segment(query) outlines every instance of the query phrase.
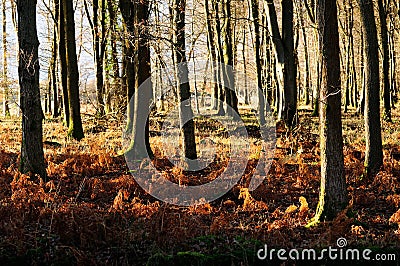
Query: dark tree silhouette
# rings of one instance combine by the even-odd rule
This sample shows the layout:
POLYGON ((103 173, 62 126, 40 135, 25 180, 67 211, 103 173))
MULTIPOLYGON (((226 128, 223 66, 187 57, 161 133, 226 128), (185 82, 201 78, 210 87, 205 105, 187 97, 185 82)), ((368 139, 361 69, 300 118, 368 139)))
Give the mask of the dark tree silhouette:
POLYGON ((360 9, 364 33, 365 33, 366 65, 365 73, 366 73, 365 107, 364 113, 366 136, 365 177, 371 177, 378 172, 383 163, 383 157, 381 131, 380 112, 380 100, 379 61, 379 49, 373 4, 372 0, 359 0, 360 9))
POLYGON ((39 174, 43 179, 46 179, 46 169, 44 157, 42 137, 43 132, 42 123, 44 117, 41 105, 39 85, 39 70, 38 51, 39 43, 37 35, 36 16, 36 1, 26 0, 18 0, 17 5, 19 30, 18 30, 19 54, 19 68, 18 66, 20 89, 20 105, 22 113, 22 143, 21 148, 20 171, 23 173, 39 174))

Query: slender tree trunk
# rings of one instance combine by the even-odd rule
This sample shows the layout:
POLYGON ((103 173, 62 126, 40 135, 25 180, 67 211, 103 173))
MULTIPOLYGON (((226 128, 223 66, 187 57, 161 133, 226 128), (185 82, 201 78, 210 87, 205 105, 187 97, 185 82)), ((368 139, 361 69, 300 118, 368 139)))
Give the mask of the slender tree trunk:
POLYGON ((58 111, 57 108, 57 96, 55 74, 56 76, 56 71, 57 49, 57 42, 56 29, 54 26, 53 38, 49 37, 49 42, 52 42, 51 51, 51 56, 49 64, 48 73, 48 103, 48 108, 49 112, 54 116, 52 117, 56 117, 58 116, 54 114, 58 111), (52 107, 52 102, 51 95, 54 94, 53 96, 54 102, 53 100, 54 104, 52 107))
POLYGON ((193 117, 193 113, 190 102, 191 102, 190 89, 188 73, 188 69, 185 48, 186 50, 185 35, 185 20, 186 0, 175 0, 174 5, 174 43, 176 48, 175 55, 175 59, 177 75, 178 96, 180 104, 179 116, 180 118, 180 125, 182 129, 183 139, 183 148, 184 154, 187 159, 193 160, 197 159, 195 136, 194 121, 190 118, 193 117))
POLYGON ((217 81, 218 79, 217 60, 217 56, 215 46, 215 40, 212 23, 213 23, 212 15, 210 11, 209 2, 209 0, 205 0, 204 3, 206 17, 207 31, 207 42, 211 60, 212 62, 211 68, 213 77, 212 82, 213 80, 212 87, 212 92, 214 100, 212 104, 212 109, 214 110, 218 110, 219 99, 218 98, 219 87, 220 87, 217 81))
POLYGON ((53 118, 56 118, 60 116, 60 110, 59 93, 58 74, 57 76, 58 71, 57 70, 58 62, 59 56, 58 58, 59 46, 59 30, 58 26, 59 22, 59 5, 57 0, 55 0, 54 3, 54 15, 53 38, 53 47, 52 62, 51 77, 53 93, 54 98, 53 103, 53 118))
MULTIPOLYGON (((352 103, 353 107, 358 107, 358 93, 357 74, 355 61, 354 44, 354 38, 353 31, 351 31, 350 39, 351 45, 350 44, 351 49, 350 54, 351 52, 351 61, 352 69, 351 73, 352 79, 352 90, 353 88, 352 95, 352 103)), ((354 27, 354 12, 353 8, 354 8, 352 1, 349 2, 350 6, 350 13, 351 19, 350 17, 351 25, 351 29, 355 28, 354 27)))
POLYGON ((4 92, 3 109, 3 113, 5 117, 10 117, 9 100, 9 94, 8 73, 8 64, 7 60, 8 56, 7 41, 7 26, 6 5, 6 0, 2 0, 2 15, 3 19, 2 24, 2 28, 3 60, 3 84, 4 92))
POLYGON ((64 7, 61 0, 56 0, 56 6, 58 6, 59 13, 58 20, 58 35, 59 49, 58 49, 60 61, 61 83, 62 90, 63 94, 63 100, 64 120, 67 127, 69 127, 70 121, 70 111, 69 102, 68 85, 68 81, 67 74, 68 76, 67 62, 66 43, 65 28, 64 7))
POLYGON ((308 105, 310 104, 310 90, 311 86, 310 65, 309 59, 308 44, 307 37, 306 28, 304 24, 304 16, 302 10, 302 6, 303 6, 300 1, 300 7, 298 11, 298 14, 300 26, 302 30, 303 41, 304 45, 305 68, 305 86, 304 91, 305 95, 305 104, 308 105))
MULTIPOLYGON (((313 99, 313 113, 310 115, 313 117, 317 117, 319 116, 320 104, 320 92, 322 75, 321 74, 321 63, 319 57, 318 58, 316 61, 316 70, 317 74, 316 78, 317 78, 316 82, 315 91, 313 99)), ((318 31, 314 31, 315 33, 315 39, 318 40, 318 31)), ((320 52, 318 50, 317 54, 318 56, 320 52)), ((318 46, 317 43, 318 43, 316 40, 316 46, 318 46)))
POLYGON ((351 79, 350 70, 351 64, 350 66, 351 61, 350 46, 351 45, 350 38, 350 18, 349 14, 350 10, 351 9, 346 6, 346 2, 344 2, 344 10, 346 15, 345 19, 346 23, 345 28, 347 39, 347 43, 345 51, 346 57, 346 64, 345 75, 346 79, 345 86, 345 97, 344 108, 344 112, 347 113, 349 104, 350 104, 350 89, 351 79))
POLYGON ((393 22, 394 21, 390 20, 389 25, 389 30, 388 35, 389 33, 388 39, 389 37, 389 46, 390 62, 389 73, 390 79, 390 83, 391 101, 392 108, 395 108, 395 101, 397 93, 396 90, 396 65, 395 48, 396 50, 394 39, 394 27, 393 22))
POLYGON ((251 0, 251 8, 255 35, 254 38, 255 60, 256 62, 257 84, 258 88, 257 89, 258 98, 259 102, 258 106, 259 110, 259 121, 262 126, 266 123, 265 116, 265 100, 264 96, 262 92, 263 88, 262 79, 262 60, 260 55, 261 53, 260 29, 259 12, 259 4, 258 0, 251 0))
POLYGON ((233 67, 233 63, 234 57, 232 34, 231 25, 231 5, 229 0, 221 0, 223 5, 224 22, 222 30, 222 34, 223 46, 222 44, 223 53, 224 65, 222 69, 224 78, 225 88, 225 101, 227 105, 226 113, 230 115, 234 112, 238 113, 238 101, 235 89, 235 82, 233 74, 229 69, 233 67))
MULTIPOLYGON (((53 93, 53 117, 56 118, 60 116, 59 111, 58 96, 57 75, 57 70, 56 72, 57 65, 57 61, 58 57, 57 56, 58 52, 57 31, 57 27, 55 26, 53 30, 53 39, 52 52, 52 56, 50 64, 51 65, 50 69, 51 73, 50 78, 51 82, 51 86, 53 93)), ((56 20, 57 21, 58 14, 58 10, 55 10, 55 14, 56 20)))
POLYGON ((268 10, 268 25, 270 29, 270 33, 275 50, 276 60, 276 71, 278 87, 277 91, 278 91, 277 97, 278 101, 277 105, 278 107, 278 119, 283 119, 288 127, 293 127, 296 123, 295 118, 297 111, 297 91, 296 82, 297 70, 295 62, 295 58, 293 24, 293 2, 290 0, 282 0, 282 37, 281 37, 278 24, 274 3, 272 0, 267 0, 268 10))
POLYGON ((364 115, 365 106, 365 102, 366 82, 365 63, 364 52, 364 46, 365 41, 363 35, 364 37, 363 31, 361 31, 361 40, 360 57, 361 72, 360 70, 361 82, 361 90, 359 104, 358 108, 356 113, 359 114, 364 115))
POLYGON ((104 17, 105 12, 103 11, 105 8, 105 2, 106 1, 102 0, 100 7, 98 0, 93 0, 93 32, 94 52, 94 56, 96 72, 96 87, 97 105, 98 103, 97 110, 97 115, 102 117, 105 113, 104 94, 105 94, 104 81, 103 68, 104 54, 104 50, 105 46, 103 44, 104 40, 104 31, 105 15, 104 17), (100 22, 99 19, 99 8, 101 12, 100 22))
POLYGON ((268 20, 268 26, 271 40, 273 44, 275 57, 275 67, 276 85, 277 85, 275 98, 276 98, 275 104, 278 116, 278 120, 284 119, 284 107, 285 103, 284 94, 284 81, 285 51, 279 29, 275 7, 273 0, 267 0, 268 14, 267 16, 268 20))
POLYGON ((111 109, 115 109, 119 107, 120 103, 119 98, 116 96, 120 95, 121 90, 120 87, 120 69, 118 60, 117 37, 118 32, 117 25, 115 9, 113 1, 107 0, 107 5, 109 17, 109 27, 110 35, 109 39, 111 51, 111 61, 112 65, 111 74, 113 83, 112 84, 111 89, 108 93, 111 103, 114 96, 114 104, 111 104, 111 109))
POLYGON ((244 81, 243 91, 244 95, 245 105, 249 105, 250 99, 249 101, 248 84, 247 69, 246 50, 246 39, 247 41, 246 34, 247 36, 245 26, 243 29, 243 34, 242 51, 243 63, 244 79, 243 83, 244 81))
POLYGON ((136 81, 135 70, 136 72, 135 63, 135 47, 136 47, 135 43, 130 41, 133 37, 134 32, 132 27, 133 27, 133 21, 132 22, 125 20, 125 23, 131 23, 132 26, 127 26, 127 35, 124 45, 123 50, 124 48, 124 54, 123 59, 125 63, 125 71, 124 73, 126 82, 125 84, 126 88, 127 102, 127 123, 126 132, 129 133, 132 131, 134 114, 134 100, 131 100, 134 95, 135 91, 136 81))
POLYGON ((318 9, 317 16, 322 64, 322 80, 320 98, 321 102, 320 119, 321 172, 321 182, 319 202, 315 216, 312 224, 321 220, 332 220, 341 211, 345 208, 348 202, 344 169, 343 146, 341 112, 341 90, 339 52, 339 38, 336 0, 318 0, 318 9))
POLYGON ((19 29, 18 33, 19 51, 19 65, 18 69, 19 75, 21 112, 22 110, 22 139, 20 164, 19 168, 22 173, 27 173, 38 174, 46 181, 46 167, 44 157, 42 138, 43 131, 42 124, 44 117, 41 106, 39 84, 39 66, 38 51, 39 43, 37 35, 36 18, 36 1, 24 0, 17 0, 18 21, 19 29))
POLYGON ((284 45, 285 53, 285 61, 284 84, 284 95, 285 99, 284 112, 284 119, 287 126, 291 128, 297 123, 296 119, 297 107, 297 86, 296 81, 297 73, 297 69, 295 61, 294 33, 293 28, 293 15, 294 9, 292 0, 282 0, 282 40, 284 45))
POLYGON ((391 105, 390 100, 391 96, 390 94, 389 71, 390 63, 389 59, 388 32, 386 20, 386 12, 384 7, 383 0, 378 0, 379 15, 380 21, 380 31, 382 47, 383 54, 383 58, 382 62, 383 66, 383 83, 384 105, 384 114, 383 118, 387 121, 391 122, 391 105))
POLYGON ((213 0, 214 11, 215 15, 214 23, 215 31, 214 41, 217 53, 217 57, 218 59, 217 61, 219 64, 217 68, 217 73, 218 95, 218 100, 219 98, 217 110, 218 110, 218 115, 225 115, 225 111, 223 107, 223 103, 225 100, 226 95, 225 94, 223 88, 227 82, 225 77, 223 67, 224 69, 223 62, 223 54, 221 40, 221 29, 219 13, 219 0, 213 0))
POLYGON ((379 91, 380 87, 379 74, 379 60, 378 55, 379 51, 376 25, 375 21, 373 4, 372 0, 359 0, 360 9, 366 40, 365 44, 366 52, 366 80, 365 103, 365 111, 364 116, 365 120, 366 140, 365 173, 367 177, 373 177, 379 170, 383 163, 382 140, 381 135, 380 112, 380 96, 379 91))
POLYGON ((75 30, 74 13, 73 4, 72 0, 64 0, 63 3, 64 18, 65 22, 64 28, 65 36, 66 57, 67 71, 67 81, 69 104, 69 114, 70 112, 69 123, 68 136, 72 137, 77 140, 81 140, 84 136, 80 112, 79 85, 79 76, 77 58, 76 49, 75 34, 75 30))

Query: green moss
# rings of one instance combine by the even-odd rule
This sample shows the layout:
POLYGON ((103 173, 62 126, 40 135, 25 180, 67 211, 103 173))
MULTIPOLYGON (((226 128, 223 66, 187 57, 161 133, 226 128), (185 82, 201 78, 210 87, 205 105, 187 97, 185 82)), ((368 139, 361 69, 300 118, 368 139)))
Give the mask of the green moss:
POLYGON ((160 253, 155 254, 149 258, 146 265, 152 266, 157 265, 177 265, 188 266, 186 265, 201 266, 238 265, 256 265, 258 264, 263 265, 261 261, 257 257, 256 251, 263 245, 260 241, 239 236, 232 240, 231 244, 226 245, 226 237, 211 235, 196 237, 190 241, 190 246, 194 245, 202 247, 202 251, 180 251, 173 255, 160 253))
POLYGON ((171 255, 165 255, 161 253, 156 253, 149 258, 146 264, 146 266, 150 266, 163 265, 167 266, 170 265, 174 265, 173 262, 173 256, 171 255))

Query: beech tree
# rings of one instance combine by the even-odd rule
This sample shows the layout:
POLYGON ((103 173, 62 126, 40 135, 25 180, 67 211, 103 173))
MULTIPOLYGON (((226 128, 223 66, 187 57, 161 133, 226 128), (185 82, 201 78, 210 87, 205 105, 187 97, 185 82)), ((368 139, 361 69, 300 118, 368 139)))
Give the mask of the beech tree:
POLYGON ((63 5, 61 0, 55 0, 55 6, 56 12, 58 11, 57 21, 58 35, 58 44, 59 66, 61 74, 60 76, 61 80, 61 85, 63 97, 63 101, 64 119, 66 126, 69 127, 70 119, 69 99, 68 94, 67 68, 66 51, 65 32, 64 28, 65 28, 64 10, 63 5))
POLYGON ((383 56, 382 62, 383 66, 383 81, 384 103, 384 119, 391 123, 391 107, 390 98, 391 98, 389 74, 390 63, 388 37, 388 31, 386 19, 387 18, 386 13, 385 7, 383 1, 384 0, 378 0, 379 15, 380 25, 380 32, 383 56))
POLYGON ((152 155, 149 140, 149 122, 148 113, 153 95, 151 79, 150 51, 148 34, 149 6, 150 4, 148 0, 137 2, 126 0, 120 0, 119 5, 130 40, 134 45, 131 44, 125 48, 126 56, 133 56, 131 63, 133 63, 129 70, 127 78, 127 83, 128 97, 134 97, 127 100, 131 102, 128 106, 128 122, 127 132, 131 137, 131 141, 125 155, 132 159, 142 159, 152 155), (147 82, 145 86, 141 86, 146 80, 147 82))
POLYGON ((296 124, 297 102, 297 87, 296 83, 297 69, 295 62, 295 56, 293 24, 293 15, 294 9, 292 0, 282 0, 282 35, 280 32, 275 8, 273 0, 267 0, 268 12, 268 22, 270 30, 270 35, 275 48, 276 62, 276 70, 278 82, 277 104, 278 112, 278 119, 283 119, 287 126, 291 127, 296 124))
POLYGON ((88 8, 87 1, 85 0, 84 3, 86 14, 92 31, 93 43, 94 58, 96 75, 96 86, 97 108, 97 115, 102 117, 105 113, 105 109, 104 96, 105 92, 104 85, 104 77, 103 73, 104 63, 103 65, 105 51, 106 47, 106 42, 104 37, 105 33, 105 0, 101 0, 100 5, 99 4, 99 0, 93 0, 92 7, 93 17, 90 16, 88 8), (99 12, 101 16, 99 20, 99 12))
POLYGON ((254 38, 254 43, 256 63, 257 81, 258 88, 259 110, 260 117, 259 118, 261 124, 265 124, 265 102, 264 95, 261 93, 263 89, 262 78, 262 60, 260 55, 261 53, 260 27, 259 8, 259 4, 258 0, 251 0, 251 8, 255 35, 254 38))
POLYGON ((338 24, 336 0, 318 0, 317 5, 317 18, 321 58, 322 68, 322 81, 320 95, 320 137, 321 159, 321 180, 319 200, 315 216, 310 225, 318 223, 320 219, 327 220, 332 220, 339 212, 345 208, 348 202, 344 169, 343 145, 341 111, 341 88, 339 50, 339 41, 338 24))
POLYGON ((229 71, 229 66, 233 67, 234 63, 233 60, 234 54, 231 18, 232 14, 231 9, 231 1, 227 0, 221 0, 223 15, 223 26, 221 31, 222 45, 223 60, 224 64, 222 67, 225 90, 225 100, 227 107, 226 114, 232 115, 233 110, 238 114, 238 101, 235 89, 235 81, 232 74, 229 71))
POLYGON ((67 84, 69 111, 69 121, 68 136, 70 136, 77 140, 83 139, 84 135, 82 125, 80 110, 79 87, 79 76, 77 58, 76 50, 75 33, 74 11, 73 6, 73 0, 65 0, 61 2, 63 7, 62 7, 64 18, 64 37, 66 53, 67 80, 67 84))
POLYGON ((366 79, 365 102, 365 108, 364 112, 366 141, 365 166, 365 175, 370 178, 378 172, 383 163, 382 140, 381 133, 380 110, 380 100, 379 61, 379 49, 373 4, 372 0, 358 0, 360 7, 363 29, 365 34, 366 66, 366 79))
POLYGON ((22 173, 28 173, 37 174, 46 180, 46 167, 44 157, 42 138, 43 132, 42 123, 44 116, 41 106, 39 84, 39 68, 38 51, 39 43, 37 34, 36 15, 36 1, 26 0, 17 0, 18 22, 18 26, 19 60, 18 69, 20 89, 20 106, 22 113, 22 139, 20 164, 19 168, 22 173))
POLYGON ((183 139, 183 148, 185 157, 191 160, 197 159, 194 123, 193 119, 189 118, 193 116, 193 111, 190 102, 191 95, 190 94, 190 89, 188 73, 188 68, 186 55, 185 28, 185 20, 186 0, 175 0, 173 4, 174 10, 173 18, 174 22, 174 34, 173 34, 175 49, 174 53, 175 59, 177 77, 178 95, 179 103, 186 102, 181 104, 179 109, 180 125, 182 129, 183 139))

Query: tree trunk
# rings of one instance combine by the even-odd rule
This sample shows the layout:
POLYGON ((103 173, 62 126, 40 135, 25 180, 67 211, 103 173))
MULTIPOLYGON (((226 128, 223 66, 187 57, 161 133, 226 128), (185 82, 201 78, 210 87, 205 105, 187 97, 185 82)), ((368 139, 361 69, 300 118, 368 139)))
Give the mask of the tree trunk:
POLYGON ((390 100, 391 96, 389 78, 389 69, 390 65, 388 40, 388 32, 386 20, 386 12, 383 4, 383 0, 378 0, 379 15, 380 23, 380 31, 382 47, 383 54, 383 58, 382 62, 383 66, 383 83, 384 105, 384 116, 383 116, 386 121, 391 122, 391 105, 390 100))
MULTIPOLYGON (((57 38, 56 27, 54 27, 53 37, 51 41, 52 41, 52 46, 51 51, 52 53, 51 58, 49 64, 48 75, 49 79, 48 88, 48 93, 49 97, 48 102, 50 113, 53 108, 52 116, 54 117, 58 117, 58 97, 56 72, 57 50, 57 38), (50 98, 51 92, 53 95, 53 105, 52 107, 51 100, 51 96, 50 98)), ((55 14, 57 13, 56 11, 55 14)))
POLYGON ((361 31, 361 35, 360 40, 361 38, 360 57, 360 62, 361 68, 360 66, 361 85, 361 91, 360 95, 359 104, 356 113, 359 114, 364 115, 365 103, 365 99, 366 83, 365 85, 366 79, 365 74, 365 70, 364 45, 365 41, 363 35, 364 37, 363 31, 361 31))
POLYGON ((345 208, 348 202, 346 187, 346 182, 344 169, 343 146, 341 114, 341 83, 340 78, 339 39, 336 0, 318 0, 318 5, 317 15, 322 65, 322 81, 320 95, 320 121, 321 173, 321 181, 319 201, 316 213, 310 225, 317 223, 321 220, 332 220, 339 212, 345 208))
POLYGON ((218 95, 219 85, 217 81, 217 64, 216 66, 217 57, 215 49, 214 35, 212 21, 213 23, 212 17, 212 13, 211 15, 209 4, 209 0, 204 0, 205 13, 206 17, 207 33, 207 40, 208 50, 210 54, 210 58, 212 62, 211 68, 213 77, 211 87, 212 85, 212 92, 213 96, 212 109, 217 111, 218 107, 218 95))
POLYGON ((104 44, 104 25, 105 21, 104 12, 105 7, 104 5, 106 1, 102 0, 101 5, 99 7, 99 0, 93 0, 93 20, 92 27, 93 39, 94 57, 96 73, 96 86, 97 108, 97 115, 102 117, 105 113, 104 94, 105 94, 104 85, 103 65, 104 55, 103 42, 104 44), (100 22, 99 20, 99 8, 101 12, 100 22))
POLYGON ((224 64, 222 68, 223 73, 225 90, 226 113, 229 115, 233 115, 232 111, 238 113, 238 101, 237 96, 235 90, 235 81, 232 73, 229 69, 233 67, 233 46, 231 24, 231 8, 229 0, 221 0, 223 8, 224 23, 222 29, 221 34, 222 44, 223 60, 224 64))
POLYGON ((58 22, 58 37, 59 49, 58 49, 60 61, 61 83, 62 90, 63 94, 63 100, 64 120, 67 127, 69 127, 70 122, 69 117, 70 119, 69 99, 68 90, 68 80, 67 76, 68 74, 67 63, 67 59, 65 35, 65 27, 64 8, 61 0, 56 0, 56 7, 59 11, 58 22))
POLYGON ((117 35, 118 33, 116 15, 115 10, 114 1, 107 0, 107 5, 109 17, 109 23, 110 37, 109 39, 111 51, 111 58, 112 68, 110 72, 113 83, 112 84, 111 89, 108 93, 112 103, 111 106, 111 110, 119 110, 121 106, 122 102, 119 96, 120 96, 122 91, 120 81, 120 69, 118 59, 117 35), (114 97, 114 102, 113 100, 114 97))
POLYGON ((69 123, 68 136, 72 137, 77 140, 81 140, 84 136, 80 112, 79 85, 79 76, 76 51, 75 32, 74 12, 72 0, 64 0, 63 3, 63 8, 65 24, 64 27, 65 40, 66 54, 67 76, 67 83, 69 103, 69 123))
POLYGON ((396 56, 396 51, 395 36, 394 31, 395 33, 395 27, 393 21, 391 21, 390 24, 389 46, 390 48, 390 77, 391 83, 390 81, 391 100, 392 108, 395 108, 395 103, 397 102, 398 98, 397 84, 396 71, 397 66, 396 61, 397 63, 396 56))
POLYGON ((128 121, 132 121, 126 133, 131 135, 131 141, 125 153, 129 159, 141 159, 153 157, 149 140, 149 110, 153 95, 151 77, 150 51, 148 35, 149 5, 149 1, 145 0, 138 3, 134 3, 128 0, 120 0, 119 4, 130 40, 136 43, 125 48, 128 53, 128 62, 133 65, 128 66, 128 73, 127 77, 128 81, 128 96, 130 100, 127 113, 128 117, 128 121), (135 52, 135 47, 137 47, 137 53, 141 57, 136 57, 135 52), (137 58, 136 61, 133 57, 137 58))
MULTIPOLYGON (((58 28, 54 27, 53 40, 52 54, 51 63, 51 69, 50 67, 51 73, 51 87, 53 91, 53 117, 56 118, 60 116, 59 111, 58 96, 57 75, 56 66, 57 68, 57 56, 58 50, 57 33, 57 29, 58 28)), ((58 10, 55 10, 55 16, 57 17, 58 10)))
POLYGON ((259 2, 256 0, 251 0, 251 8, 255 35, 254 38, 255 60, 256 62, 257 84, 257 91, 259 103, 258 107, 259 109, 259 121, 262 126, 266 123, 265 116, 265 100, 264 96, 262 92, 263 88, 262 79, 262 60, 260 55, 261 53, 260 29, 259 8, 259 2))
POLYGON ((305 86, 304 91, 305 95, 305 104, 308 105, 310 104, 310 91, 311 85, 310 64, 307 39, 306 28, 304 24, 304 17, 303 15, 301 1, 300 3, 300 7, 298 11, 298 14, 300 26, 302 30, 303 41, 304 45, 305 73, 305 86))
POLYGON ((212 106, 213 110, 218 110, 218 106, 219 102, 218 95, 219 89, 220 87, 217 81, 218 80, 218 76, 217 63, 216 65, 217 59, 218 61, 215 46, 215 42, 212 21, 213 23, 212 15, 210 11, 209 4, 209 0, 205 0, 204 3, 206 17, 207 33, 207 42, 211 60, 212 62, 211 68, 213 77, 212 81, 214 82, 210 85, 212 85, 212 89, 213 99, 212 106))
POLYGON ((216 81, 218 85, 218 100, 219 98, 218 105, 217 109, 218 111, 217 115, 225 115, 225 111, 223 107, 223 103, 225 100, 226 96, 224 92, 223 87, 227 83, 223 68, 224 68, 223 58, 223 54, 221 40, 221 29, 219 13, 219 1, 217 0, 213 0, 213 3, 215 15, 214 32, 215 30, 214 40, 215 48, 216 46, 217 56, 218 60, 217 61, 219 64, 217 68, 217 79, 216 81))
POLYGON ((195 136, 194 122, 192 118, 193 117, 193 113, 190 102, 191 102, 190 87, 189 83, 188 70, 185 48, 186 48, 185 37, 185 18, 186 0, 175 0, 174 5, 174 42, 176 51, 175 52, 175 61, 177 70, 177 84, 179 92, 178 96, 180 104, 179 114, 183 137, 183 148, 184 154, 187 159, 193 160, 197 159, 195 136))
POLYGON ((17 0, 18 21, 19 29, 18 34, 19 50, 19 64, 18 71, 19 75, 21 112, 22 110, 22 143, 21 148, 20 171, 24 173, 38 174, 46 181, 46 167, 44 157, 42 138, 43 131, 42 124, 44 117, 41 106, 39 84, 39 66, 38 51, 39 43, 37 35, 36 18, 36 1, 24 0, 17 0))
POLYGON ((295 118, 297 111, 297 93, 296 82, 297 70, 295 62, 294 49, 293 17, 293 2, 290 0, 282 0, 282 36, 281 38, 274 3, 272 0, 267 0, 268 10, 268 21, 272 42, 274 43, 276 59, 276 71, 278 86, 277 90, 278 108, 278 119, 283 119, 288 127, 293 127, 296 123, 295 118))
POLYGON ((126 88, 127 100, 127 124, 125 130, 126 134, 131 134, 133 129, 133 120, 135 115, 134 108, 135 100, 131 98, 134 96, 136 84, 136 79, 135 74, 136 70, 135 65, 135 61, 136 41, 134 40, 135 32, 135 20, 135 14, 133 13, 134 5, 133 3, 127 0, 120 0, 119 5, 124 22, 125 28, 125 40, 123 48, 123 52, 124 54, 123 58, 125 66, 125 70, 124 74, 126 82, 125 84, 126 88))
MULTIPOLYGON (((353 107, 358 107, 358 91, 357 76, 355 60, 354 45, 354 38, 353 31, 351 31, 350 40, 351 45, 350 46, 351 49, 350 52, 352 56, 351 58, 352 72, 351 70, 352 88, 352 98, 351 100, 353 107)), ((350 6, 350 13, 351 29, 355 28, 354 27, 354 7, 352 1, 349 2, 350 6)))
POLYGON ((375 21, 373 4, 372 0, 359 0, 360 10, 362 19, 363 29, 365 33, 366 43, 365 41, 366 57, 366 80, 365 103, 365 109, 364 116, 365 120, 366 140, 365 173, 367 178, 375 175, 380 169, 383 163, 382 140, 381 135, 380 112, 380 102, 379 59, 378 55, 379 51, 376 25, 375 21))
POLYGON ((282 0, 282 39, 285 51, 285 61, 284 84, 284 95, 285 99, 284 110, 284 117, 285 123, 290 129, 297 124, 296 118, 297 108, 297 86, 296 81, 297 73, 297 69, 295 61, 294 33, 293 28, 293 12, 294 12, 292 0, 282 0))
POLYGON ((6 5, 6 0, 2 0, 2 13, 3 19, 2 23, 3 25, 2 29, 3 59, 3 82, 4 90, 3 109, 3 113, 5 117, 10 117, 9 100, 9 94, 8 73, 8 64, 7 60, 8 56, 7 41, 7 26, 6 5))
POLYGON ((271 40, 273 44, 275 57, 275 68, 276 84, 277 86, 275 99, 276 97, 275 105, 277 110, 278 120, 284 119, 284 107, 285 103, 284 94, 284 73, 285 55, 285 51, 279 29, 275 7, 273 0, 267 0, 268 14, 267 13, 268 22, 268 26, 271 40))
MULTIPOLYGON (((244 79, 244 83, 243 90, 245 105, 249 105, 250 101, 249 99, 248 86, 247 68, 246 51, 246 39, 247 41, 246 35, 247 35, 245 27, 243 29, 243 34, 242 51, 243 63, 244 79)), ((263 113, 264 115, 264 112, 263 113)))

